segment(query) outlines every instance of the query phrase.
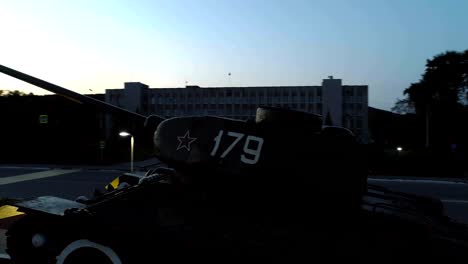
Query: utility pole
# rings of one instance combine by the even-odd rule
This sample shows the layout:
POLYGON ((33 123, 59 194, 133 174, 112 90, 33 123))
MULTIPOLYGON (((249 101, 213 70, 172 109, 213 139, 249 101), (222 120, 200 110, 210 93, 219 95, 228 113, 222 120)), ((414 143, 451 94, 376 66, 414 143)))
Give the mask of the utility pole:
POLYGON ((426 113, 426 133, 425 140, 426 138, 425 146, 426 144, 426 149, 429 149, 430 144, 429 137, 429 130, 430 126, 429 125, 430 115, 429 102, 428 104, 427 102, 425 111, 426 113))

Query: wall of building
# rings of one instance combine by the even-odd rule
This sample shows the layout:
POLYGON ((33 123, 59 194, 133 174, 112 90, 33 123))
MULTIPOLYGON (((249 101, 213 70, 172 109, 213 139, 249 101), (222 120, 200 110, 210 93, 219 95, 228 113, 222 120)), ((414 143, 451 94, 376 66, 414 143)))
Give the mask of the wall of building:
POLYGON ((197 87, 166 89, 152 89, 149 94, 150 98, 150 111, 157 114, 168 117, 174 116, 193 115, 215 115, 245 119, 254 117, 258 105, 268 105, 282 107, 288 107, 305 111, 321 112, 321 99, 315 96, 320 97, 320 92, 316 92, 322 87, 307 87, 302 87, 274 87, 229 87, 201 88, 197 87))
POLYGON ((324 79, 322 83, 323 90, 322 107, 322 111, 324 114, 324 119, 325 123, 330 123, 326 125, 343 126, 343 104, 342 83, 341 79, 334 79, 331 75, 328 79, 324 79))
POLYGON ((321 86, 268 86, 246 87, 211 87, 203 88, 196 86, 188 86, 184 88, 152 88, 140 83, 125 83, 125 88, 106 90, 106 102, 148 115, 155 114, 165 117, 200 115, 212 115, 243 119, 251 119, 255 117, 256 109, 259 105, 264 105, 288 108, 323 115, 324 122, 329 114, 331 121, 329 125, 344 126, 356 133, 363 142, 368 142, 368 119, 367 115, 368 99, 368 86, 364 85, 354 86, 342 85, 342 79, 334 79, 331 75, 328 79, 324 79, 321 86))
MULTIPOLYGON (((95 108, 85 104, 80 104, 58 95, 46 95, 42 96, 0 97, 0 111, 4 112, 0 134, 0 162, 37 163, 95 163, 102 162, 101 155, 100 142, 104 140, 102 116, 95 108), (40 116, 48 116, 41 121, 40 116)), ((104 95, 100 94, 90 96, 98 100, 104 100, 104 95)), ((109 157, 106 161, 111 161, 109 157)))

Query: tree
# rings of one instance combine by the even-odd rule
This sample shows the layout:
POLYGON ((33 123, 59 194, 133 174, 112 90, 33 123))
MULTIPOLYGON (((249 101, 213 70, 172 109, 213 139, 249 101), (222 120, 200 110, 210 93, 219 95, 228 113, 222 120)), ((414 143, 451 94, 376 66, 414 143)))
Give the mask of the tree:
POLYGON ((408 96, 408 101, 414 104, 416 111, 420 110, 424 110, 429 106, 432 108, 446 108, 453 109, 462 106, 467 106, 466 102, 468 89, 468 50, 462 52, 450 51, 437 55, 426 63, 426 69, 419 82, 411 84, 408 88, 404 90, 404 94, 408 96))
POLYGON ((437 55, 426 61, 426 68, 419 82, 413 83, 407 88, 404 91, 405 98, 397 101, 393 110, 397 112, 413 106, 419 119, 424 125, 426 142, 426 146, 429 146, 429 134, 433 144, 446 145, 451 144, 460 139, 459 132, 454 131, 465 131, 468 118, 465 113, 468 106, 468 49, 462 52, 449 51, 437 55))
POLYGON ((396 102, 394 107, 392 107, 391 111, 400 114, 410 114, 408 113, 414 114, 415 112, 414 106, 412 102, 407 98, 403 98, 405 99, 397 99, 397 102, 396 102))
POLYGON ((32 96, 35 94, 31 93, 27 94, 21 91, 17 90, 12 91, 4 90, 0 90, 0 96, 9 97, 26 96, 32 96))

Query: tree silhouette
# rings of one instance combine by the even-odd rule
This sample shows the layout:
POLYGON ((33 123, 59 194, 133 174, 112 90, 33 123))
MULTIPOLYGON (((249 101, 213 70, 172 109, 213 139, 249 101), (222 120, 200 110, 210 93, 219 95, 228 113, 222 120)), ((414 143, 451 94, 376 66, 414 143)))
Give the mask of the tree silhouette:
POLYGON ((403 91, 406 98, 398 101, 392 110, 396 111, 414 108, 418 117, 425 126, 426 145, 429 146, 429 133, 434 144, 447 145, 461 140, 459 134, 467 129, 468 117, 466 115, 468 104, 468 50, 461 52, 449 51, 437 55, 426 61, 426 68, 419 82, 413 83, 403 91))
POLYGON ((405 99, 398 99, 394 106, 395 107, 392 107, 391 111, 396 113, 401 114, 414 113, 415 111, 413 103, 407 98, 403 98, 405 99))
POLYGON ((12 91, 4 90, 0 90, 0 96, 9 97, 26 96, 32 96, 35 94, 31 93, 27 94, 21 91, 17 90, 12 91))
POLYGON ((468 87, 468 49, 463 52, 449 51, 438 55, 427 61, 426 68, 421 80, 416 83, 412 83, 409 87, 404 90, 404 94, 408 96, 408 101, 414 104, 416 111, 425 111, 428 106, 433 109, 438 108, 452 109, 467 105, 468 87))

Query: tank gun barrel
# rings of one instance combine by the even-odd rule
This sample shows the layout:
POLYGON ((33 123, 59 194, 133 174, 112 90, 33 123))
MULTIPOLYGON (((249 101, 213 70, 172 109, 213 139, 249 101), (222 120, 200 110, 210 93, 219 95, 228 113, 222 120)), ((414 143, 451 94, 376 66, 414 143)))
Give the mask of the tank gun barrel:
MULTIPOLYGON (((65 97, 69 99, 78 103, 87 104, 93 105, 101 110, 118 114, 123 114, 130 117, 134 119, 140 119, 142 123, 146 121, 146 116, 118 107, 113 105, 76 92, 70 90, 54 84, 29 75, 10 68, 2 65, 0 65, 0 72, 10 76, 46 90, 51 92, 65 97)), ((161 117, 161 121, 163 120, 161 117)))

